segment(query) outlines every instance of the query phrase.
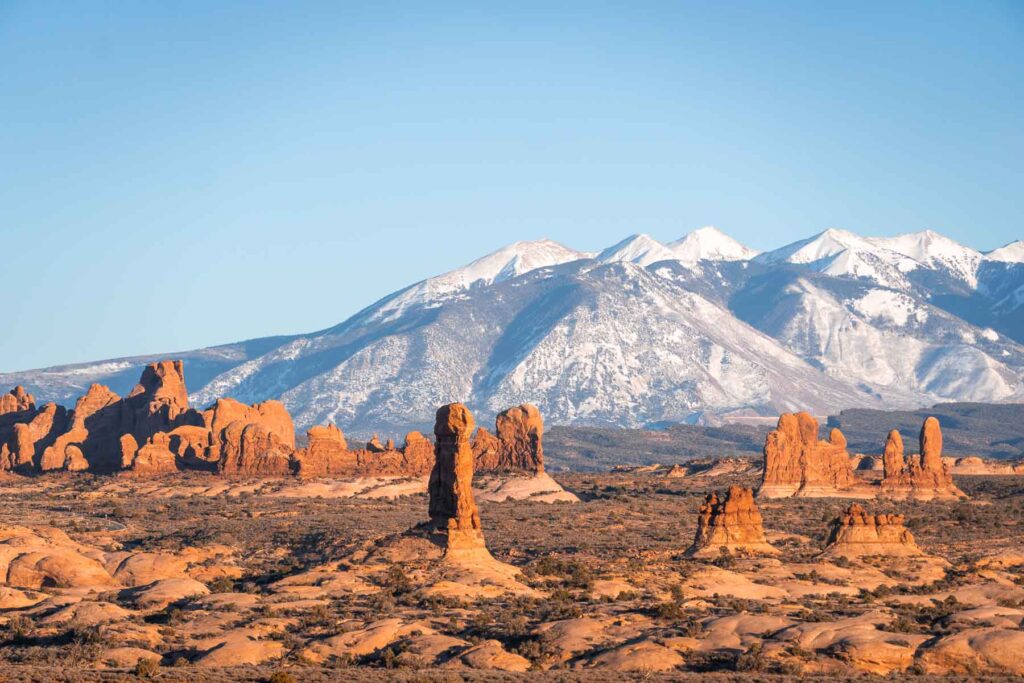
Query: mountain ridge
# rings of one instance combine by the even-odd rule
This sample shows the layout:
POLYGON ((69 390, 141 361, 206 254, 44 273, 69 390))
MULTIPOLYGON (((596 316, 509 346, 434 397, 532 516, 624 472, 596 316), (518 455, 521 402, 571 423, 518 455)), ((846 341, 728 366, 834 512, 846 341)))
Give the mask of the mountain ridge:
POLYGON ((226 396, 249 402, 283 399, 301 427, 331 420, 359 433, 429 422, 429 406, 458 399, 485 413, 500 405, 536 402, 552 423, 637 426, 663 422, 716 422, 734 415, 762 415, 800 407, 833 413, 846 408, 915 407, 946 400, 1009 401, 1024 398, 1024 311, 1015 298, 1024 288, 1024 264, 1015 263, 1016 242, 986 255, 928 230, 890 238, 867 238, 835 228, 761 254, 708 226, 667 245, 641 233, 597 253, 577 251, 548 239, 516 242, 454 270, 400 289, 334 326, 312 333, 256 339, 175 354, 158 354, 0 374, 0 386, 24 384, 42 399, 69 404, 93 382, 109 383, 116 392, 149 360, 171 356, 185 360, 194 402, 200 406, 226 396))

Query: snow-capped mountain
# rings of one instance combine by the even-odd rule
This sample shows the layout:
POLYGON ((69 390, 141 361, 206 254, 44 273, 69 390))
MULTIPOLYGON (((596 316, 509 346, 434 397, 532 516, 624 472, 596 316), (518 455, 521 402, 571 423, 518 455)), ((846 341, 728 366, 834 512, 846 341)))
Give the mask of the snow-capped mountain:
POLYGON ((714 228, 703 228, 667 245, 640 233, 597 253, 577 251, 549 240, 517 242, 462 267, 395 292, 334 327, 310 334, 262 339, 187 352, 115 360, 0 375, 0 387, 23 383, 41 399, 70 403, 94 381, 124 394, 136 381, 142 364, 160 356, 183 358, 194 404, 204 405, 226 395, 250 402, 277 397, 286 403, 301 428, 330 420, 357 434, 430 426, 435 406, 459 399, 487 416, 523 400, 537 404, 550 422, 632 426, 671 421, 714 421, 733 414, 770 415, 799 407, 821 413, 857 406, 914 407, 943 400, 998 401, 1024 400, 1024 265, 1018 261, 1019 242, 985 255, 932 232, 873 239, 834 229, 760 255, 714 228))
POLYGON ((742 244, 713 226, 708 226, 693 231, 682 238, 667 245, 677 259, 685 263, 696 263, 702 260, 715 261, 744 261, 753 258, 759 252, 742 244))
POLYGON ((984 258, 991 261, 1018 263, 1024 263, 1024 240, 1017 240, 1001 247, 986 253, 984 258))

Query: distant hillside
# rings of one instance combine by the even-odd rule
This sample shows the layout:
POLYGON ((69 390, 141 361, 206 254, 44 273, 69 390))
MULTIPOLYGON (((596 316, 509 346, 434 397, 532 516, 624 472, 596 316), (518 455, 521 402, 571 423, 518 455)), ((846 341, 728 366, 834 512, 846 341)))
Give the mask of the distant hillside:
MULTIPOLYGON (((650 430, 557 426, 550 428, 545 437, 545 456, 552 469, 568 469, 580 471, 605 471, 616 465, 672 464, 700 458, 743 457, 760 458, 765 436, 772 426, 727 425, 718 428, 692 425, 673 425, 661 430, 650 430)), ((947 403, 915 411, 847 410, 829 418, 821 433, 825 435, 825 427, 839 426, 847 437, 850 452, 880 453, 889 430, 895 428, 902 432, 909 452, 917 451, 917 435, 926 416, 936 415, 942 424, 945 453, 955 457, 970 455, 1010 460, 1024 459, 1024 404, 947 403)))
POLYGON ((839 427, 847 437, 850 450, 855 452, 876 453, 881 451, 888 431, 895 428, 901 431, 910 453, 916 451, 919 431, 925 417, 933 415, 939 418, 943 433, 945 454, 957 457, 969 455, 1012 460, 1024 458, 1024 404, 944 403, 929 408, 912 411, 885 411, 866 409, 845 410, 829 418, 827 425, 839 427))
POLYGON ((760 427, 741 425, 729 425, 721 427, 708 427, 692 425, 673 425, 661 430, 648 430, 558 426, 550 428, 545 434, 545 459, 551 469, 569 469, 577 471, 606 471, 617 465, 668 464, 709 457, 760 457, 766 430, 760 427))

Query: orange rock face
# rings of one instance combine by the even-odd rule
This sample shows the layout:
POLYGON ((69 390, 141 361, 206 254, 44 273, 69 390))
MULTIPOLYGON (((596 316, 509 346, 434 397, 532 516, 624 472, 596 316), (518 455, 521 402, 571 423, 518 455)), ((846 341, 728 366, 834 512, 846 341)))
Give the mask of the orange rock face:
POLYGON ((246 423, 236 421, 231 423, 219 433, 221 458, 217 464, 217 471, 222 474, 256 476, 284 476, 292 473, 292 455, 295 449, 288 444, 274 431, 259 423, 246 423))
POLYGON ((429 473, 433 465, 434 451, 433 444, 418 432, 410 432, 406 437, 404 446, 399 450, 390 438, 386 445, 379 444, 373 449, 349 450, 343 434, 333 425, 312 427, 307 433, 308 446, 296 453, 298 473, 304 477, 333 476, 422 476, 429 473))
POLYGON ((496 436, 484 427, 479 427, 474 435, 471 446, 474 454, 476 471, 493 471, 499 468, 501 444, 496 436))
POLYGON ((22 386, 18 385, 7 394, 0 395, 0 416, 15 413, 34 411, 35 407, 34 397, 25 390, 22 386))
POLYGON ((176 454, 171 451, 171 435, 166 432, 157 432, 145 445, 138 449, 132 461, 131 469, 134 474, 142 476, 153 476, 173 473, 179 471, 176 454))
POLYGON ((716 492, 709 493, 699 511, 697 531, 693 545, 687 551, 687 556, 699 556, 718 555, 724 548, 726 552, 777 553, 777 550, 768 544, 763 527, 763 520, 754 500, 753 492, 750 488, 731 486, 723 498, 716 492))
POLYGON ((539 410, 531 404, 524 404, 509 409, 499 414, 496 419, 496 427, 497 437, 501 445, 499 463, 499 468, 510 470, 521 470, 537 473, 544 472, 543 449, 543 441, 544 422, 539 410))
POLYGON ((469 439, 474 427, 474 419, 469 410, 462 404, 454 403, 441 407, 437 412, 434 430, 435 436, 435 461, 429 482, 429 514, 433 527, 447 534, 447 553, 484 548, 484 540, 478 512, 472 490, 474 459, 469 439))
POLYGON ((477 431, 472 444, 477 471, 522 472, 537 474, 544 472, 543 439, 544 423, 539 410, 531 404, 525 404, 505 410, 496 417, 496 435, 481 427, 477 431))
POLYGON ((4 395, 16 398, 8 405, 16 408, 0 416, 0 470, 32 471, 38 468, 38 462, 46 448, 53 444, 57 437, 67 429, 68 421, 67 411, 54 403, 48 403, 36 410, 31 396, 17 391, 4 395))
POLYGON ((839 429, 832 429, 828 441, 818 441, 818 423, 810 414, 802 413, 781 415, 776 429, 767 435, 764 450, 763 480, 757 495, 765 498, 798 496, 805 497, 845 496, 850 497, 871 497, 875 495, 859 482, 854 474, 846 447, 846 440, 839 429))
POLYGON ((833 523, 825 554, 851 556, 874 555, 904 556, 923 555, 910 531, 904 525, 904 516, 892 514, 869 514, 860 504, 853 504, 839 517, 833 523))
POLYGON ((295 445, 295 433, 294 424, 286 408, 281 402, 274 400, 248 405, 229 398, 220 399, 209 409, 203 412, 203 422, 214 434, 219 434, 232 423, 238 422, 244 424, 259 424, 266 430, 276 435, 280 442, 294 449, 295 445))
POLYGON ((954 483, 948 465, 943 461, 941 428, 936 418, 928 417, 923 424, 920 436, 920 454, 904 458, 902 437, 895 429, 888 435, 883 456, 884 472, 881 488, 883 495, 893 498, 921 500, 961 498, 966 496, 954 483))
MULTIPOLYGON (((137 441, 142 442, 158 432, 165 432, 182 423, 190 411, 184 377, 183 363, 179 360, 166 360, 146 365, 139 382, 125 399, 125 420, 131 423, 122 425, 123 429, 133 434, 137 441)), ((191 417, 198 422, 198 414, 191 417)))

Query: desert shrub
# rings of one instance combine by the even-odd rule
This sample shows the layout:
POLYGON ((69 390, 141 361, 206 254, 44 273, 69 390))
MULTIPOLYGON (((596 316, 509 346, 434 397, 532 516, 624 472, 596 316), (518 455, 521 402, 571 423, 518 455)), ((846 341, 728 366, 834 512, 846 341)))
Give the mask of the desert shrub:
POLYGON ((158 660, 154 658, 140 658, 137 661, 133 671, 137 677, 145 679, 151 679, 156 678, 159 672, 160 665, 158 660))

